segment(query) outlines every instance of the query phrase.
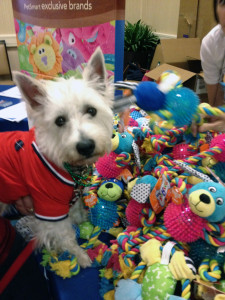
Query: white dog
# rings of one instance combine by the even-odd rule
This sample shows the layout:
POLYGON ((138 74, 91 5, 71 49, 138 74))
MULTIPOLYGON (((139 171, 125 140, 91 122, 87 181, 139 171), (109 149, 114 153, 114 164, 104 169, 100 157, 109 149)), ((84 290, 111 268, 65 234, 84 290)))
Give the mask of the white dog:
POLYGON ((77 244, 72 224, 84 220, 80 203, 74 205, 69 215, 69 203, 73 196, 75 183, 64 167, 66 163, 72 169, 77 172, 87 165, 92 165, 98 158, 111 150, 111 141, 113 122, 112 106, 114 93, 112 88, 107 79, 103 55, 99 47, 90 59, 83 73, 83 79, 59 79, 55 81, 45 80, 35 80, 18 72, 14 72, 14 78, 26 103, 28 116, 35 127, 28 132, 14 132, 0 133, 0 202, 11 203, 24 195, 29 195, 33 198, 35 215, 30 225, 39 247, 45 246, 48 250, 63 251, 67 250, 76 256, 79 264, 83 267, 90 266, 91 260, 83 249, 77 244))

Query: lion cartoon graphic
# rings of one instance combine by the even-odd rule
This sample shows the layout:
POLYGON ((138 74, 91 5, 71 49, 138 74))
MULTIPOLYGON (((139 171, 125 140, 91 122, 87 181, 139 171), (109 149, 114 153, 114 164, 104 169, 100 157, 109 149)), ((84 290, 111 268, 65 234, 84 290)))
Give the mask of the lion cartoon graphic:
POLYGON ((55 40, 50 32, 40 32, 37 36, 33 36, 30 43, 28 47, 29 53, 29 61, 31 65, 32 63, 33 68, 33 72, 37 74, 37 78, 46 78, 50 77, 51 78, 57 76, 57 74, 62 73, 62 57, 59 51, 59 44, 55 40))

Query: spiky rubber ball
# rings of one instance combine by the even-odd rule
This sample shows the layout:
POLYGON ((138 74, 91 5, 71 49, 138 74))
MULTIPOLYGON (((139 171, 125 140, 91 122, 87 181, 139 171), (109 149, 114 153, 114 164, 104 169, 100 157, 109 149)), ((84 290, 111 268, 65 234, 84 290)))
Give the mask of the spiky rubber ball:
POLYGON ((203 236, 203 229, 207 222, 206 220, 193 213, 190 208, 186 200, 184 204, 178 205, 174 203, 170 203, 165 210, 164 215, 164 223, 167 229, 167 232, 176 240, 182 242, 188 243, 193 242, 197 240, 203 236))
POLYGON ((173 119, 175 123, 174 125, 177 127, 181 127, 185 125, 190 125, 192 121, 193 115, 197 112, 197 108, 200 102, 198 97, 196 93, 190 89, 185 87, 180 87, 182 88, 177 88, 173 89, 166 95, 166 99, 164 107, 164 109, 169 111, 172 115, 172 119, 173 119))
POLYGON ((109 153, 111 154, 106 154, 102 157, 100 157, 96 163, 96 168, 99 174, 104 177, 107 178, 115 178, 121 174, 122 168, 118 167, 116 161, 117 154, 113 152, 109 153))
POLYGON ((212 139, 211 143, 210 144, 210 148, 216 147, 216 146, 222 149, 222 152, 214 155, 214 158, 219 161, 221 162, 225 162, 225 134, 221 134, 212 139))
POLYGON ((190 156, 196 155, 198 152, 198 151, 191 148, 190 147, 188 144, 176 144, 173 148, 172 154, 173 152, 173 158, 176 159, 184 159, 190 156))
POLYGON ((149 208, 150 204, 148 203, 138 203, 136 200, 132 199, 129 202, 125 212, 127 220, 131 226, 140 227, 142 227, 141 220, 140 221, 141 213, 142 209, 145 208, 149 208))

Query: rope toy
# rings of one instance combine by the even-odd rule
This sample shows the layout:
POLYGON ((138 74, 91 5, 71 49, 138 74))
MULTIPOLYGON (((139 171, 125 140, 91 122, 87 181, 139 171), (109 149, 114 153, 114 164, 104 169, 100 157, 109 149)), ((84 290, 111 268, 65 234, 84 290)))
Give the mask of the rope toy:
POLYGON ((43 249, 42 253, 43 253, 41 265, 45 267, 47 267, 49 264, 50 270, 54 271, 57 275, 61 276, 63 279, 67 278, 71 278, 73 276, 77 275, 80 271, 80 267, 75 256, 71 255, 67 252, 65 252, 59 256, 53 253, 51 253, 45 249, 43 249))
POLYGON ((202 280, 207 281, 213 282, 217 282, 221 277, 221 271, 219 268, 218 263, 215 259, 211 260, 207 259, 204 259, 200 265, 198 269, 198 272, 202 280), (210 270, 210 271, 207 270, 211 269, 210 270))

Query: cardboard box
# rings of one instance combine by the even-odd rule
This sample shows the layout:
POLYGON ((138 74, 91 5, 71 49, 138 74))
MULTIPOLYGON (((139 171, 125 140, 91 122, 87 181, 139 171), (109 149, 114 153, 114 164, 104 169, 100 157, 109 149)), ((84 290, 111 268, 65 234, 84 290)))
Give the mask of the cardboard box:
POLYGON ((179 16, 178 23, 177 37, 180 38, 187 37, 185 38, 197 37, 201 40, 217 23, 214 17, 213 0, 180 0, 179 16))
POLYGON ((179 16, 178 23, 177 38, 187 37, 185 38, 197 37, 201 40, 217 23, 214 17, 213 0, 180 0, 179 16))
POLYGON ((200 57, 200 38, 179 38, 177 39, 161 39, 160 44, 157 45, 150 69, 153 69, 159 64, 167 63, 184 69, 189 70, 189 66, 188 61, 195 60, 199 65, 200 57))
POLYGON ((203 73, 197 74, 193 72, 177 67, 173 66, 169 64, 164 64, 160 65, 154 69, 146 73, 145 76, 146 76, 155 81, 157 81, 163 72, 170 70, 177 72, 180 76, 183 86, 187 87, 195 91, 195 92, 199 97, 202 102, 208 102, 208 100, 206 88, 204 80, 203 73))
POLYGON ((183 85, 190 88, 194 89, 196 80, 196 73, 174 66, 165 63, 160 65, 154 69, 146 73, 145 75, 155 81, 157 81, 163 72, 170 70, 172 70, 178 73, 179 74, 183 85))
POLYGON ((170 70, 174 70, 180 75, 181 79, 183 85, 194 90, 204 101, 207 101, 207 96, 206 87, 204 81, 204 76, 202 72, 200 57, 200 38, 182 38, 178 39, 167 39, 161 40, 161 43, 157 46, 152 62, 151 67, 149 72, 144 75, 154 80, 158 80, 161 74, 165 71, 170 70))
POLYGON ((179 38, 183 38, 183 37, 187 38, 196 37, 196 26, 198 15, 198 5, 199 0, 180 0, 180 4, 179 15, 178 24, 177 37, 179 38))
MULTIPOLYGON (((194 285, 193 286, 193 293, 194 299, 211 299, 211 300, 215 299, 215 296, 218 295, 225 295, 224 290, 224 283, 220 281, 217 283, 215 283, 204 281, 197 275, 197 276, 196 280, 193 281, 194 285), (207 295, 207 298, 204 297, 207 295)), ((221 297, 220 299, 225 299, 221 297)))
POLYGON ((204 74, 202 71, 201 73, 196 75, 196 83, 195 90, 196 94, 201 95, 203 94, 207 94, 206 85, 204 79, 204 74))
POLYGON ((198 0, 199 4, 198 5, 198 13, 196 31, 196 37, 200 38, 200 41, 217 23, 215 19, 214 14, 213 1, 211 0, 198 0))

